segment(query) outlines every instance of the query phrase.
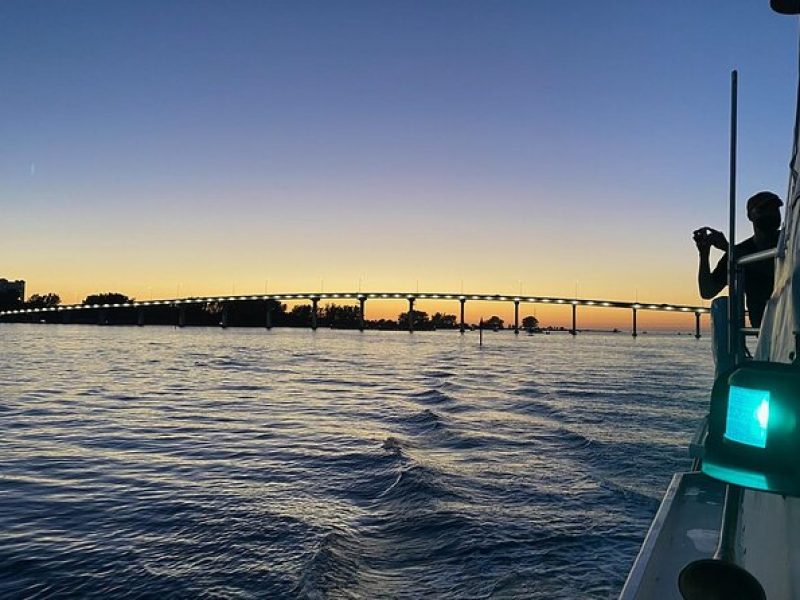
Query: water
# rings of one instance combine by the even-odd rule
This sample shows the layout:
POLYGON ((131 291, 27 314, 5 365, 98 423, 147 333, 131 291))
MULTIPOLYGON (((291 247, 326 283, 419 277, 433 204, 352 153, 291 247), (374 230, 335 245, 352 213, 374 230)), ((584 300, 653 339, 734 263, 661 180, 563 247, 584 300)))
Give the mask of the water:
POLYGON ((530 336, 488 332, 481 350, 475 334, 272 330, 243 330, 1 325, 0 346, 0 597, 311 598, 608 598, 617 595, 673 471, 689 468, 686 445, 706 404, 712 376, 709 343, 682 336, 570 335, 530 336))

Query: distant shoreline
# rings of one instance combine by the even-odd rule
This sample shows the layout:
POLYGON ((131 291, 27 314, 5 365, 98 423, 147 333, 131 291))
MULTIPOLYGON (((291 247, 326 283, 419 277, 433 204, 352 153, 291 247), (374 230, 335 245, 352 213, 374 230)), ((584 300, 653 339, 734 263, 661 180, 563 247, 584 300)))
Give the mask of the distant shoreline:
MULTIPOLYGON (((238 324, 229 325, 224 327, 220 324, 188 324, 183 326, 167 323, 149 323, 141 327, 135 323, 109 323, 101 324, 89 322, 78 322, 64 323, 52 321, 16 321, 6 320, 0 322, 0 326, 7 325, 45 325, 86 326, 108 328, 145 328, 202 329, 271 330, 308 330, 315 331, 311 326, 289 325, 277 325, 267 329, 264 325, 238 324)), ((686 330, 657 330, 638 331, 638 335, 659 336, 694 336, 694 331, 686 330)), ((520 327, 518 335, 523 336, 537 337, 541 336, 545 337, 551 334, 570 335, 570 330, 566 328, 552 329, 530 332, 520 327)), ((632 330, 623 330, 585 328, 577 330, 577 334, 598 334, 619 335, 625 337, 631 337, 632 330)), ((393 328, 365 327, 363 332, 384 332, 409 333, 407 329, 397 327, 393 328)), ((415 329, 413 333, 454 332, 461 332, 457 326, 453 328, 437 328, 415 329)), ((358 327, 342 327, 320 326, 316 330, 352 331, 359 332, 358 327)), ((503 333, 514 333, 513 326, 495 330, 487 328, 482 329, 486 334, 503 333)), ((479 332, 479 327, 466 325, 464 333, 474 333, 479 332)), ((704 332, 703 337, 711 334, 704 332)))

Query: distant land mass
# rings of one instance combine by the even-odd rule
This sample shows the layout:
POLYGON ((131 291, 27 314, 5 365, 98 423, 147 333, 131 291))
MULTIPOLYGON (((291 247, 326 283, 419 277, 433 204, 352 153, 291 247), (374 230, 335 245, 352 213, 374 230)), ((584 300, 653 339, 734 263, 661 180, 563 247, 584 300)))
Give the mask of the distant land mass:
MULTIPOLYGON (((264 327, 266 312, 271 310, 271 325, 275 327, 309 327, 312 320, 312 304, 297 305, 287 311, 287 305, 273 300, 256 300, 244 302, 227 302, 227 326, 238 327, 264 327)), ((137 325, 140 309, 135 307, 123 307, 108 311, 98 310, 93 312, 75 311, 68 315, 60 313, 44 313, 33 315, 17 315, 6 317, 8 321, 58 323, 120 325, 137 325), (104 313, 98 321, 97 311, 104 313)), ((330 303, 319 307, 317 314, 317 326, 338 329, 359 329, 361 323, 358 306, 330 303)), ((220 302, 181 305, 180 310, 184 311, 183 326, 220 326, 224 304, 220 302)), ((33 294, 26 302, 12 294, 0 297, 0 310, 55 307, 62 303, 57 293, 33 294)), ((413 310, 413 330, 418 331, 459 328, 457 315, 438 312, 431 315, 424 311, 413 310)), ((147 325, 177 325, 179 308, 170 305, 147 306, 147 325)), ((401 312, 396 319, 364 319, 364 328, 380 330, 405 330, 409 328, 409 312, 401 312)), ((118 292, 105 292, 89 295, 82 301, 83 305, 122 304, 134 302, 134 298, 118 292)), ((504 320, 495 315, 483 322, 483 328, 497 330, 506 328, 504 320)), ((539 331, 539 320, 533 316, 527 316, 522 321, 522 328, 539 331)), ((563 330, 563 328, 550 328, 550 330, 563 330)), ((480 324, 471 324, 472 329, 480 324)))

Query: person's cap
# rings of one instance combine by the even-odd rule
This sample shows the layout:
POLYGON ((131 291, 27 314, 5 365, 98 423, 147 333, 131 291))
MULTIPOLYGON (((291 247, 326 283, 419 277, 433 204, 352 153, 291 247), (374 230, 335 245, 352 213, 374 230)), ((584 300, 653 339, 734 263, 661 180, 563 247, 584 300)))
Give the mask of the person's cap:
POLYGON ((765 208, 773 206, 777 208, 783 205, 783 203, 779 196, 771 192, 766 191, 762 191, 749 198, 747 202, 747 211, 749 212, 756 209, 765 208))

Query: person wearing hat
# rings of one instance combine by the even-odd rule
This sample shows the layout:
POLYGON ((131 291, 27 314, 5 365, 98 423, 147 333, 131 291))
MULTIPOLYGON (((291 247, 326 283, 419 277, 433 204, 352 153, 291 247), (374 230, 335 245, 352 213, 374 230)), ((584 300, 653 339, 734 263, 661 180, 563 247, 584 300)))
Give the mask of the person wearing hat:
MULTIPOLYGON (((723 233, 708 227, 703 227, 694 231, 693 235, 699 254, 698 284, 701 297, 705 299, 712 299, 727 285, 728 273, 728 253, 729 245, 723 233), (709 257, 711 247, 715 247, 725 252, 712 272, 710 269, 709 257)), ((734 254, 738 257, 777 247, 781 220, 780 208, 783 203, 779 196, 771 192, 763 191, 752 196, 747 203, 747 215, 753 225, 754 235, 735 246, 734 254)), ((764 260, 744 266, 744 282, 746 303, 752 327, 760 327, 766 304, 773 291, 774 279, 774 260, 764 260)))

